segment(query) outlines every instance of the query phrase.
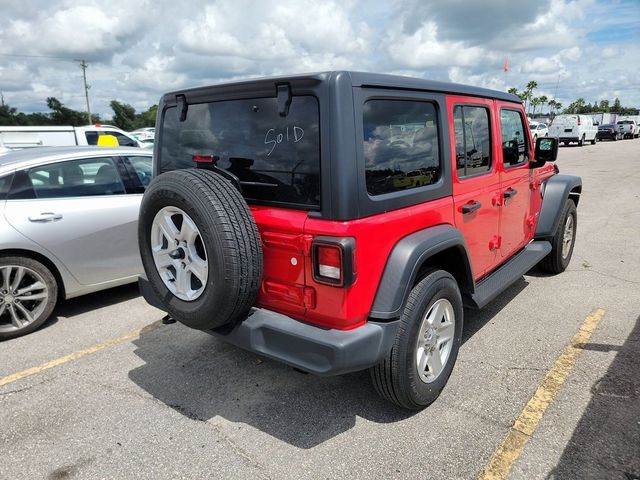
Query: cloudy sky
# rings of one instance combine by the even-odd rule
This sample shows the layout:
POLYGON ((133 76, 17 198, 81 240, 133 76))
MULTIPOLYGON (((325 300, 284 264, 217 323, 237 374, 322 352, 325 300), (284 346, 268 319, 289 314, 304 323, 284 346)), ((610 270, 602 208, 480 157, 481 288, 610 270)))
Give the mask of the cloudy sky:
POLYGON ((62 0, 2 0, 2 18, 0 22, 0 88, 5 102, 23 111, 46 111, 45 98, 53 95, 72 108, 85 109, 82 72, 75 59, 86 58, 92 111, 110 117, 109 101, 115 99, 143 110, 156 103, 164 91, 246 77, 337 69, 347 69, 394 73, 470 84, 504 90, 512 86, 522 89, 528 80, 535 80, 541 85, 537 93, 558 98, 565 106, 579 96, 590 102, 619 97, 624 106, 640 106, 640 0, 342 0, 308 1, 192 0, 183 3, 172 0, 114 0, 104 1, 62 0), (503 72, 504 58, 508 59, 509 72, 503 72))

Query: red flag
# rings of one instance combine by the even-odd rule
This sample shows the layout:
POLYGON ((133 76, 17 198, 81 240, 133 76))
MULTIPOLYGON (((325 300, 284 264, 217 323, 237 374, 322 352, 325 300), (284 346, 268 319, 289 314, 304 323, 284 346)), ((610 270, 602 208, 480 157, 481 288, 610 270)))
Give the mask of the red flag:
POLYGON ((505 73, 508 72, 509 68, 508 60, 506 57, 503 65, 503 69, 505 73))

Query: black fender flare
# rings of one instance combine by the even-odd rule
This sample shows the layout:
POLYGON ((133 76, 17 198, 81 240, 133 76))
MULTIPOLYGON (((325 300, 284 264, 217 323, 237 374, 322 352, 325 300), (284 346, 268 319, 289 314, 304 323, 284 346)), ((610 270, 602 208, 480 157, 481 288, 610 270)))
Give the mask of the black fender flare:
POLYGON ((392 319, 400 316, 411 289, 421 268, 428 259, 441 252, 453 248, 461 261, 462 265, 456 265, 463 270, 464 281, 460 288, 467 293, 473 293, 474 288, 472 271, 465 241, 460 231, 451 225, 438 225, 411 234, 397 242, 389 256, 369 316, 376 319, 392 319))
POLYGON ((576 193, 571 191, 577 190, 576 205, 577 205, 582 186, 582 180, 579 176, 565 175, 554 175, 545 182, 542 205, 537 225, 535 236, 536 239, 547 239, 553 236, 557 228, 563 208, 567 199, 572 195, 576 195, 576 193))

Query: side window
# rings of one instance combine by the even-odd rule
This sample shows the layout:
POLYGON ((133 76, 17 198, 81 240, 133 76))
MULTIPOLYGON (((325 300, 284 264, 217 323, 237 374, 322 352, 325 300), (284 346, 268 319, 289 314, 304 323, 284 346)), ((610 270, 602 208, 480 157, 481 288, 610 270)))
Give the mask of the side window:
POLYGON ((434 105, 427 102, 396 100, 370 100, 365 103, 363 117, 365 170, 367 191, 371 195, 377 195, 420 187, 437 182, 441 174, 441 163, 439 155, 437 117, 434 105))
POLYGON ((513 110, 501 109, 500 118, 502 134, 502 142, 503 160, 505 167, 515 166, 524 164, 528 159, 528 142, 525 134, 524 123, 520 112, 513 110))
POLYGON ((152 161, 151 157, 147 156, 128 156, 127 159, 131 167, 135 173, 139 181, 139 183, 142 187, 139 192, 137 191, 134 193, 143 193, 146 188, 149 184, 152 178, 152 161))
POLYGON ((491 136, 488 109, 483 107, 467 106, 455 106, 454 111, 454 126, 456 145, 456 165, 458 177, 461 178, 490 172, 492 166, 491 155, 491 136))
POLYGON ((117 139, 120 147, 121 146, 125 146, 136 147, 138 146, 136 142, 132 139, 118 132, 105 132, 105 134, 114 135, 117 139))
POLYGON ((10 174, 3 177, 0 177, 0 201, 5 200, 13 177, 13 174, 10 174))
POLYGON ((86 139, 88 145, 97 145, 98 139, 98 133, 94 131, 86 131, 85 134, 86 139))
POLYGON ((85 196, 125 194, 125 189, 112 158, 108 157, 72 160, 31 168, 26 172, 36 198, 59 198, 85 196))

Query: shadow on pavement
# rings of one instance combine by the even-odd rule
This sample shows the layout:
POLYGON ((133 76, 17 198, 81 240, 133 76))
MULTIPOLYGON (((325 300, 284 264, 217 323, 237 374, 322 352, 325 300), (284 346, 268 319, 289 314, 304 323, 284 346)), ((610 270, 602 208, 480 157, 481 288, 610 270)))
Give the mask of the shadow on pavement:
POLYGON ((640 317, 637 318, 634 329, 621 347, 617 346, 589 343, 584 346, 585 350, 600 351, 618 350, 616 356, 605 375, 595 383, 591 390, 592 398, 558 464, 548 477, 554 479, 572 478, 589 479, 616 479, 629 480, 640 479, 640 317))
POLYGON ((132 299, 140 295, 137 282, 85 295, 60 302, 54 312, 54 317, 70 317, 92 311, 132 299))
MULTIPOLYGON (((144 361, 143 365, 129 372, 129 378, 154 397, 183 415, 197 421, 207 421, 218 415, 235 423, 244 423, 299 448, 312 448, 354 427, 358 416, 377 423, 393 423, 410 417, 416 413, 402 410, 378 397, 371 384, 367 371, 326 378, 300 373, 284 365, 260 357, 178 324, 175 324, 142 334, 134 343, 137 348, 134 352, 144 361)), ((468 340, 488 322, 528 284, 522 278, 482 312, 465 310, 465 325, 463 341, 468 340)))

